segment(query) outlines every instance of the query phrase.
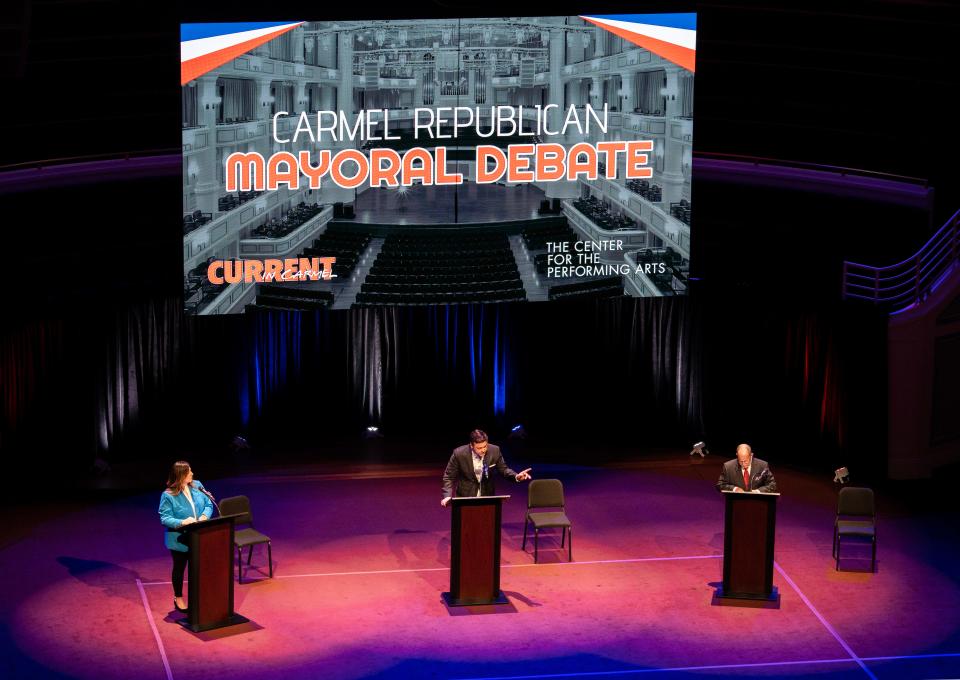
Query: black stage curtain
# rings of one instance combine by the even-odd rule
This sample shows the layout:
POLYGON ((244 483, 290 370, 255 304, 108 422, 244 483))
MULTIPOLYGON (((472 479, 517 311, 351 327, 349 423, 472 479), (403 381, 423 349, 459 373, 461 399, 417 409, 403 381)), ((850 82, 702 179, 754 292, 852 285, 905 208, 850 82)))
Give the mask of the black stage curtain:
POLYGON ((92 383, 96 399, 94 413, 97 450, 104 452, 120 446, 126 433, 136 430, 140 418, 151 413, 167 394, 176 389, 186 328, 178 300, 167 300, 156 304, 140 305, 115 313, 101 333, 92 328, 93 335, 101 338, 89 359, 95 372, 92 383))
POLYGON ((699 432, 702 423, 696 343, 690 306, 680 299, 667 301, 621 300, 564 305, 478 305, 364 308, 345 312, 280 312, 241 317, 198 320, 192 360, 200 371, 211 370, 221 384, 236 385, 236 396, 224 395, 224 403, 236 407, 218 415, 225 424, 259 434, 259 439, 306 436, 305 423, 321 424, 323 433, 356 430, 375 425, 390 433, 415 436, 419 433, 462 434, 477 426, 500 433, 518 423, 542 435, 608 439, 645 424, 644 441, 671 441, 678 432, 699 432))
POLYGON ((775 306, 769 303, 728 300, 714 304, 704 330, 704 400, 707 404, 706 435, 731 455, 738 442, 750 442, 759 458, 790 461, 794 466, 829 471, 843 465, 857 468, 861 478, 885 476, 886 463, 887 370, 886 365, 886 314, 870 307, 840 303, 815 309, 775 306))
POLYGON ((35 448, 74 461, 137 459, 154 454, 169 458, 174 450, 226 445, 236 433, 264 445, 286 441, 308 442, 377 425, 389 436, 463 438, 470 429, 480 426, 500 438, 518 423, 534 438, 581 443, 595 451, 624 443, 640 452, 655 447, 685 448, 704 437, 719 454, 746 440, 770 458, 834 464, 855 449, 880 460, 885 457, 873 425, 885 412, 885 367, 883 319, 862 319, 847 309, 811 312, 688 298, 622 299, 534 304, 364 308, 346 311, 282 312, 220 317, 183 317, 178 300, 167 300, 84 317, 39 321, 0 336, 0 359, 4 374, 0 446, 11 453, 35 448))
POLYGON ((5 449, 15 446, 17 434, 27 425, 32 415, 31 408, 39 398, 44 386, 49 380, 51 372, 56 370, 62 359, 64 351, 64 324, 58 320, 32 321, 16 328, 5 329, 0 334, 0 417, 0 447, 5 449))

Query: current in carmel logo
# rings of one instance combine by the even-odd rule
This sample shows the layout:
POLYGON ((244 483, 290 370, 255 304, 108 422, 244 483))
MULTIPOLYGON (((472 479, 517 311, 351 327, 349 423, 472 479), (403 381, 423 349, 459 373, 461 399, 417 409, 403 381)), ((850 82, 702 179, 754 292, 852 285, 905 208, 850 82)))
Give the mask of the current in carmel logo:
POLYGON ((216 260, 210 263, 207 270, 207 277, 210 282, 219 285, 226 283, 240 283, 284 281, 311 281, 330 280, 336 276, 332 270, 337 257, 314 257, 306 258, 268 259, 262 260, 254 259, 216 260))

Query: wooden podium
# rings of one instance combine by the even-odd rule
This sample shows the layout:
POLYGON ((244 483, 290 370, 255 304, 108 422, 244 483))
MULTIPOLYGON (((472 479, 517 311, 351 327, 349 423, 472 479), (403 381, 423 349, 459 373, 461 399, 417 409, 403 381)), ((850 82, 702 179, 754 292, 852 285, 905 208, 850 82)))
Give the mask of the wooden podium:
POLYGON ((182 526, 183 540, 190 548, 188 599, 188 616, 178 622, 195 632, 200 632, 249 621, 234 612, 234 584, 233 577, 234 561, 234 516, 226 516, 182 526))
POLYGON ((780 493, 759 493, 723 491, 725 502, 725 521, 722 588, 716 594, 719 599, 737 599, 777 601, 779 595, 773 584, 774 545, 776 518, 776 503, 780 493))
POLYGON ((448 606, 504 604, 510 602, 500 589, 501 529, 502 501, 511 496, 481 496, 477 497, 456 497, 451 499, 452 511, 450 583, 450 591, 441 595, 448 606))

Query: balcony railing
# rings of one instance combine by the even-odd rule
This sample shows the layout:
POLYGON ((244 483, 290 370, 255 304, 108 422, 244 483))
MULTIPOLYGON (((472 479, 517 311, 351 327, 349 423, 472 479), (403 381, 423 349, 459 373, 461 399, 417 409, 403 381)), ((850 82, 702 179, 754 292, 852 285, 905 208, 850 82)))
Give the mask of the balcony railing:
POLYGON ((958 211, 911 257, 899 263, 884 267, 876 267, 845 261, 843 271, 843 298, 864 299, 896 311, 906 308, 925 299, 947 272, 960 261, 960 211, 958 211))

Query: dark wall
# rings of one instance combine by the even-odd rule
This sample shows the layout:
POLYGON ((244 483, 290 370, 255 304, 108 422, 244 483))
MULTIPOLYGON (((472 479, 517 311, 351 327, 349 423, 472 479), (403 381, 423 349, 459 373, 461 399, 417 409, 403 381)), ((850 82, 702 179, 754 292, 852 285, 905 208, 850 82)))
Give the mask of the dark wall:
MULTIPOLYGON (((951 60, 941 58, 941 46, 951 44, 960 26, 960 12, 955 3, 856 0, 742 3, 572 2, 551 3, 549 13, 568 14, 697 10, 698 17, 695 150, 757 155, 833 164, 930 178, 938 188, 957 178, 952 161, 958 150, 958 138, 947 102, 957 75, 951 60)), ((275 19, 276 11, 246 0, 227 3, 157 3, 142 5, 117 1, 74 0, 56 3, 14 2, 11 15, 21 14, 23 34, 5 42, 12 54, 5 76, 6 91, 23 105, 3 107, 4 130, 17 129, 3 149, 6 162, 134 150, 179 148, 178 24, 182 21, 275 19)), ((514 3, 468 0, 464 2, 382 3, 329 7, 302 0, 283 2, 283 16, 313 20, 406 17, 509 16, 518 12, 514 3)), ((529 14, 545 11, 531 5, 529 14)))

